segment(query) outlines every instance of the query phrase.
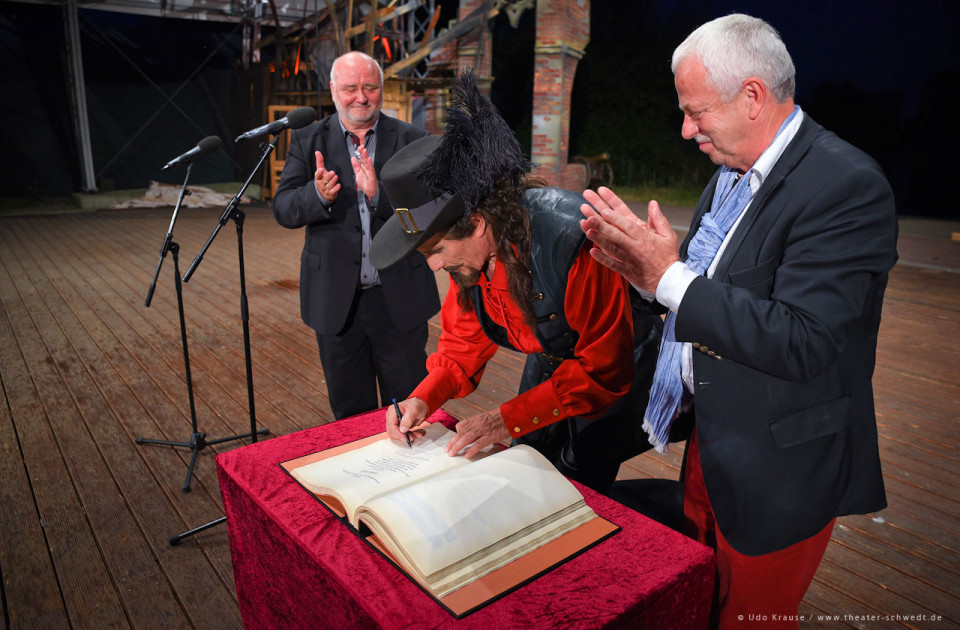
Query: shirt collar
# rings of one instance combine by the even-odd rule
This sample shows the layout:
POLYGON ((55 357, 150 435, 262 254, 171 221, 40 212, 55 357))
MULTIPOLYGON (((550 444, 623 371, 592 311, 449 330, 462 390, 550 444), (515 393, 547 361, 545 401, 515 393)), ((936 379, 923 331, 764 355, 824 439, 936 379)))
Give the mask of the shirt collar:
POLYGON ((498 260, 494 267, 493 277, 488 280, 485 273, 481 273, 478 283, 481 289, 497 290, 502 291, 509 291, 509 285, 505 267, 502 263, 498 260))
MULTIPOLYGON (((340 118, 339 114, 337 114, 337 120, 343 134, 346 139, 347 133, 350 133, 343 124, 340 118)), ((375 136, 379 123, 379 115, 373 126, 367 133, 367 135, 373 133, 375 136)))
POLYGON ((750 179, 749 183, 753 192, 756 193, 787 147, 797 133, 803 118, 803 111, 797 105, 797 114, 794 118, 773 141, 761 155, 750 170, 750 179))

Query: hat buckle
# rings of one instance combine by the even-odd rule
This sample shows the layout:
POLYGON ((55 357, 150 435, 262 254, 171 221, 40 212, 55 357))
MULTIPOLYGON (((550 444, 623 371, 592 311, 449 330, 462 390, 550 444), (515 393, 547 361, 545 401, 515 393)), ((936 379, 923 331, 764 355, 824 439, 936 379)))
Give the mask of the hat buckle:
POLYGON ((408 208, 396 208, 395 213, 398 218, 401 227, 407 235, 420 233, 420 230, 416 224, 410 211, 408 208))

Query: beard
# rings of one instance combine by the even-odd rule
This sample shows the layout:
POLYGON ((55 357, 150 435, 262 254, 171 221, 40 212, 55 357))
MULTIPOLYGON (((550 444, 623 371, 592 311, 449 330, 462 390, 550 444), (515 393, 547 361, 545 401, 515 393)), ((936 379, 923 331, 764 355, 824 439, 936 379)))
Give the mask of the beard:
POLYGON ((443 269, 448 272, 462 293, 479 283, 481 271, 478 269, 461 265, 451 268, 443 269))
POLYGON ((356 124, 368 124, 376 120, 380 113, 380 106, 373 107, 367 112, 362 114, 349 107, 343 107, 340 103, 335 101, 335 107, 341 119, 356 124))

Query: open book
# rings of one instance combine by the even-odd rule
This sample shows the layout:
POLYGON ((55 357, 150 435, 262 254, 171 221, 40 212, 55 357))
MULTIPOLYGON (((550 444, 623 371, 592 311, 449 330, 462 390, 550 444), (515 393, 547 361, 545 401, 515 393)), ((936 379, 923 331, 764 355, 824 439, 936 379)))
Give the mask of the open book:
MULTIPOLYGON (((444 455, 443 448, 455 434, 438 423, 427 427, 425 437, 417 440, 411 447, 380 435, 361 446, 299 466, 297 460, 283 464, 293 477, 358 530, 364 525, 376 536, 380 548, 418 583, 440 601, 449 594, 554 541, 594 519, 605 524, 586 545, 579 537, 576 549, 560 549, 560 561, 618 530, 587 507, 580 492, 536 450, 522 445, 486 454, 472 460, 444 455)), ((551 563, 536 569, 528 578, 557 564, 556 549, 551 563)))

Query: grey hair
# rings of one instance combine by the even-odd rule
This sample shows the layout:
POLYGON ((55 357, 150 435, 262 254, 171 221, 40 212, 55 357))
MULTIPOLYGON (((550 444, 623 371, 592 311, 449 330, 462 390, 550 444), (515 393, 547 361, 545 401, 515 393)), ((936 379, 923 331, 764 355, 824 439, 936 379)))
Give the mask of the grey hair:
POLYGON ((383 84, 383 71, 379 63, 372 57, 364 53, 357 51, 352 51, 339 56, 332 63, 330 71, 330 82, 334 85, 336 85, 335 75, 338 64, 347 56, 359 57, 368 63, 372 64, 378 71, 379 75, 379 81, 382 88, 383 84))
POLYGON ((725 103, 734 98, 742 87, 743 81, 752 76, 758 77, 765 83, 779 103, 793 97, 795 92, 795 66, 778 32, 765 21, 743 14, 731 14, 704 24, 691 33, 674 51, 671 64, 674 75, 681 63, 691 56, 700 61, 706 70, 712 87, 725 103))

